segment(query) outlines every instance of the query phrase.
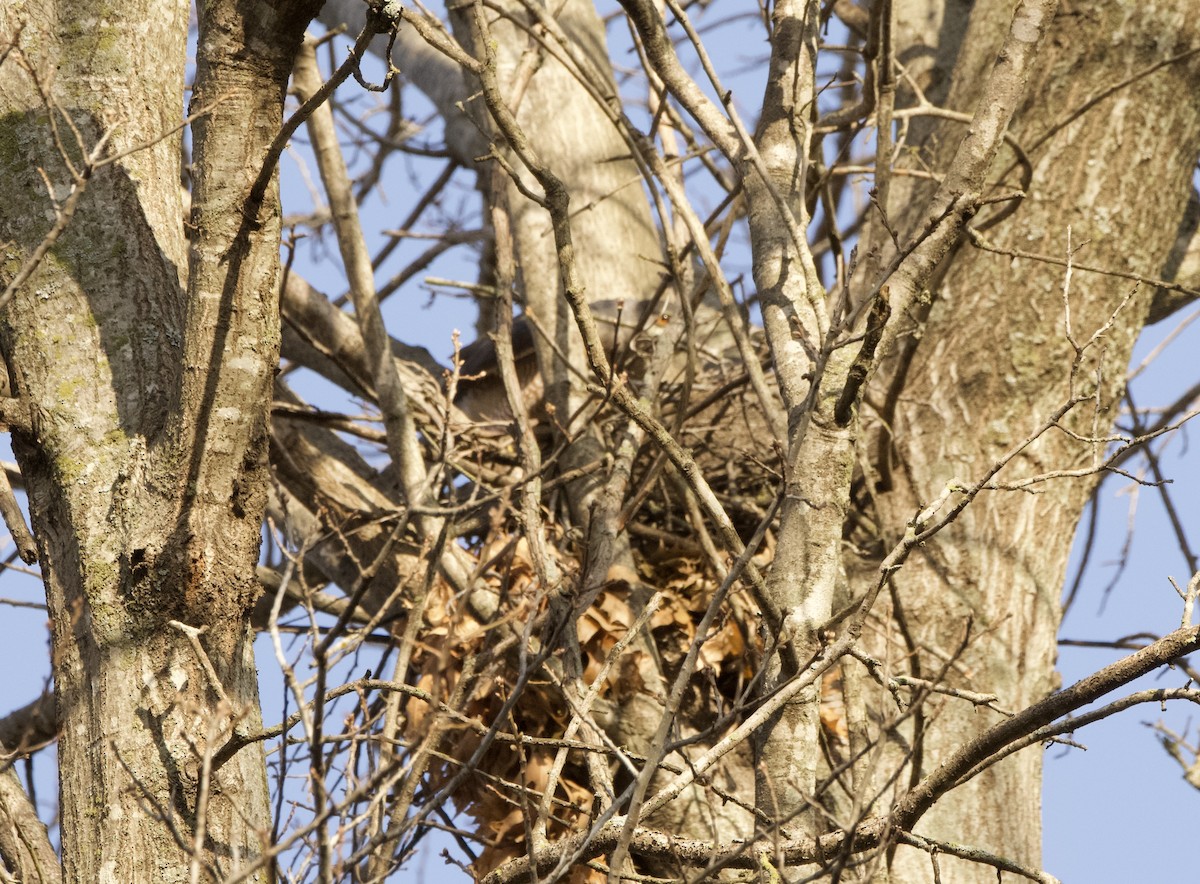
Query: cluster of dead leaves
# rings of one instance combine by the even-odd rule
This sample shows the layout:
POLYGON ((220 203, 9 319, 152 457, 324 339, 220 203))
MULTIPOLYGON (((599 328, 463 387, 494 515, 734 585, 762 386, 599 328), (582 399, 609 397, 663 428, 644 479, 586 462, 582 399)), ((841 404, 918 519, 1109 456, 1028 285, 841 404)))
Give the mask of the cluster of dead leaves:
MULTIPOLYGON (((682 558, 641 564, 639 575, 614 573, 593 604, 578 618, 576 626, 583 667, 583 681, 590 687, 600 680, 598 695, 606 708, 617 709, 635 693, 664 696, 666 682, 697 636, 697 626, 718 584, 698 560, 682 558), (636 621, 638 611, 654 591, 661 593, 661 603, 646 625, 647 635, 616 652, 636 621)), ((565 735, 573 717, 559 686, 540 674, 526 682, 520 698, 499 728, 502 736, 492 744, 454 798, 457 809, 473 819, 487 843, 473 868, 479 877, 509 859, 526 854, 527 825, 538 815, 558 748, 554 742, 565 735)), ((520 635, 523 627, 543 613, 548 602, 541 590, 525 538, 497 533, 479 552, 480 560, 492 563, 485 577, 504 602, 495 621, 484 625, 471 617, 446 585, 438 585, 427 607, 421 647, 413 658, 420 675, 417 685, 442 705, 453 695, 467 661, 494 648, 503 636, 520 635)), ((437 729, 439 755, 429 774, 435 789, 469 762, 518 681, 520 641, 485 666, 452 715, 417 698, 408 701, 406 737, 416 742, 437 729)), ((748 673, 755 618, 750 601, 734 592, 707 636, 701 638, 697 669, 719 673, 748 673)), ((572 749, 556 786, 546 833, 550 839, 588 824, 596 797, 587 777, 583 750, 572 749)), ((566 575, 578 574, 578 563, 562 552, 565 544, 550 544, 559 569, 566 575)), ((595 870, 579 869, 572 880, 585 881, 595 870)))
MULTIPOLYGON (((485 578, 504 602, 495 620, 484 625, 470 616, 448 586, 439 585, 427 608, 421 646, 413 661, 419 672, 418 686, 443 705, 453 696, 467 662, 494 649, 507 635, 510 648, 482 666, 452 712, 414 698, 408 702, 406 737, 414 742, 435 734, 437 757, 429 771, 430 787, 437 788, 473 759, 487 728, 496 726, 502 736, 492 742, 454 798, 456 809, 471 819, 485 843, 472 869, 479 878, 508 860, 527 854, 530 828, 541 812, 556 756, 573 717, 561 687, 542 672, 529 679, 505 720, 496 722, 518 681, 521 641, 510 641, 544 612, 547 605, 525 539, 499 532, 479 550, 480 561, 492 562, 485 578)), ((598 696, 608 709, 617 709, 639 692, 661 699, 691 645, 700 641, 694 680, 745 687, 762 653, 756 606, 745 589, 731 592, 706 635, 698 636, 698 628, 719 581, 701 559, 682 557, 641 557, 638 575, 616 573, 576 624, 585 684, 593 687, 599 679, 598 696), (646 635, 625 643, 642 607, 653 592, 661 594, 660 604, 646 625, 646 635)), ((551 840, 586 826, 593 816, 596 794, 588 778, 584 750, 572 747, 556 783, 544 834, 551 840)), ((837 684, 824 686, 829 703, 822 710, 823 724, 836 736, 845 735, 837 684)), ((564 552, 564 543, 551 543, 559 570, 566 575, 578 574, 579 564, 564 552)), ((581 884, 605 878, 597 869, 578 867, 567 880, 581 884)))

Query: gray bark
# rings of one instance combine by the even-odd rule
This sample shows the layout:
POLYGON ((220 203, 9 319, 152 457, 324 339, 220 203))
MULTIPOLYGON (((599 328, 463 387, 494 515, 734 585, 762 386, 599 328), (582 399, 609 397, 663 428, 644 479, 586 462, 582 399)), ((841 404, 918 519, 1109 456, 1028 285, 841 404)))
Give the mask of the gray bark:
POLYGON ((210 757, 234 734, 261 726, 248 613, 258 593, 255 571, 263 512, 269 396, 278 354, 278 200, 272 177, 261 193, 250 188, 281 125, 284 87, 312 5, 290 4, 248 17, 232 3, 203 3, 193 100, 194 192, 186 235, 178 179, 188 4, 125 4, 85 21, 71 4, 7 5, 0 13, 0 33, 20 36, 20 64, 11 56, 0 71, 4 144, 0 228, 7 243, 5 284, 34 252, 53 221, 36 167, 45 169, 60 200, 73 182, 67 160, 81 170, 92 147, 108 136, 107 164, 86 172, 86 190, 67 229, 4 311, 0 339, 13 379, 13 394, 29 410, 29 424, 14 430, 14 447, 24 475, 54 633, 54 674, 60 724, 61 816, 64 879, 75 881, 184 881, 195 863, 206 880, 227 874, 261 854, 269 821, 264 760, 257 749, 241 752, 215 770, 210 757), (252 67, 235 62, 248 53, 258 60, 252 67))
MULTIPOLYGON (((1155 278, 1171 278, 1171 254, 1192 190, 1190 180, 1200 145, 1200 117, 1194 104, 1171 99, 1200 82, 1200 65, 1194 55, 1140 80, 1076 117, 1073 113, 1088 97, 1196 44, 1195 22, 1185 3, 1150 7, 1108 3, 1061 8, 1012 130, 1035 166, 1028 196, 1015 214, 987 233, 1001 247, 1063 257, 1069 225, 1073 245, 1088 242, 1078 261, 1155 278)), ((875 496, 885 541, 953 478, 969 482, 1037 426, 1067 397, 1072 350, 1064 335, 1063 268, 990 254, 961 245, 944 266, 919 338, 900 343, 900 364, 880 373, 873 396, 890 431, 874 430, 868 479, 881 489, 875 496)), ((941 656, 970 639, 950 674, 950 685, 996 693, 1003 708, 1020 709, 1058 687, 1054 667, 1061 587, 1077 521, 1099 475, 1042 484, 1040 493, 996 492, 982 497, 898 573, 893 597, 910 649, 912 674, 938 672, 941 656)), ((1041 856, 1041 756, 1033 749, 1005 761, 936 804, 915 829, 921 834, 981 846, 1036 868, 1041 856)), ((1147 317, 1152 291, 1145 287, 1121 312, 1077 384, 1103 373, 1095 406, 1083 405, 1067 424, 1082 434, 1105 434, 1116 411, 1132 346, 1147 317)), ((969 112, 1004 27, 1002 4, 976 6, 949 89, 949 107, 969 112)), ((927 712, 906 778, 928 773, 952 749, 996 719, 961 702, 945 701, 927 712)), ((1071 328, 1081 342, 1102 327, 1134 283, 1080 272, 1072 279, 1071 328)), ((1097 447, 1053 431, 1029 448, 999 478, 1010 481, 1049 470, 1085 468, 1096 461, 1097 447)), ((893 881, 920 881, 929 875, 929 860, 916 851, 899 850, 892 867, 893 881)), ((957 881, 993 880, 994 872, 944 857, 941 872, 957 881)), ((944 155, 964 126, 941 121, 933 128, 944 155)), ((1006 148, 992 168, 996 181, 1013 163, 1006 148)), ((924 161, 938 164, 938 153, 930 150, 924 161)))

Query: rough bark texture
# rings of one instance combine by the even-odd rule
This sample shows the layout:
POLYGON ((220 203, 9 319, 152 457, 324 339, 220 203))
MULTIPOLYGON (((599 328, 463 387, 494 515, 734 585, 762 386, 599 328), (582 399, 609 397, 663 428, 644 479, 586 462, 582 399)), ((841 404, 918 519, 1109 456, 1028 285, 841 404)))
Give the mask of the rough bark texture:
MULTIPOLYGON (((1172 99, 1200 83, 1200 64, 1194 56, 1139 80, 1077 116, 1073 114, 1089 97, 1195 45, 1198 35, 1186 3, 1147 5, 1063 3, 1012 131, 1035 165, 1029 196, 1015 214, 987 233, 999 246, 1065 258, 1068 226, 1073 247, 1088 242, 1078 261, 1159 278, 1185 212, 1200 134, 1197 105, 1172 99)), ((867 452, 882 523, 896 529, 954 479, 971 482, 1068 398, 1068 372, 1074 354, 1064 334, 1063 268, 977 251, 964 244, 951 256, 934 294, 936 301, 915 347, 900 343, 907 365, 882 374, 875 397, 893 431, 867 452), (903 388, 887 390, 901 372, 903 388)), ((1004 708, 1018 710, 1056 687, 1054 667, 1061 587, 1077 520, 1098 476, 1049 482, 1038 495, 1016 491, 987 493, 938 539, 925 545, 898 576, 892 597, 915 674, 930 676, 970 633, 969 644, 950 673, 950 684, 997 693, 1004 708)), ((915 830, 933 837, 982 846, 1035 867, 1039 864, 1041 755, 1028 750, 983 774, 934 807, 915 830)), ((1085 435, 1104 436, 1111 425, 1133 343, 1142 327, 1152 292, 1144 289, 1124 309, 1075 382, 1087 389, 1101 372, 1097 405, 1083 403, 1066 425, 1085 435)), ((953 79, 948 106, 968 113, 1007 21, 1001 4, 977 5, 953 79)), ((951 701, 929 710, 914 745, 913 778, 928 770, 969 735, 994 722, 994 716, 951 701)), ((1106 322, 1134 284, 1093 274, 1075 274, 1070 291, 1072 333, 1083 343, 1106 322)), ((999 478, 1006 480, 1092 465, 1102 448, 1054 430, 1025 452, 999 478)), ((901 849, 892 868, 894 881, 922 881, 931 871, 927 857, 901 849)), ((943 874, 957 881, 992 880, 995 872, 943 857, 943 874)), ((942 151, 951 149, 961 123, 936 126, 942 151)), ((1011 167, 1012 155, 1003 150, 994 168, 994 180, 1011 167)))
POLYGON ((47 835, 46 828, 13 768, 0 774, 0 855, 18 881, 33 884, 57 884, 62 881, 59 859, 47 835))
POLYGON ((0 30, 12 36, 25 21, 20 43, 27 66, 8 62, 0 72, 3 118, 2 228, 6 282, 48 231, 45 189, 34 168, 44 167, 60 198, 72 182, 52 135, 53 124, 75 166, 111 128, 110 151, 130 153, 94 172, 71 225, 6 310, 0 335, 16 395, 30 408, 30 426, 13 437, 25 478, 54 630, 54 671, 60 721, 61 811, 64 874, 68 881, 186 881, 193 859, 209 878, 256 857, 269 826, 264 762, 258 749, 242 752, 213 772, 204 759, 232 735, 260 725, 248 611, 258 593, 255 571, 263 511, 269 395, 278 352, 278 202, 273 184, 254 201, 249 189, 281 124, 284 88, 312 4, 201 4, 197 79, 193 96, 195 163, 192 214, 185 237, 180 189, 180 121, 189 4, 133 4, 92 17, 70 4, 8 4, 0 15, 0 30), (169 620, 202 631, 198 644, 169 620), (51 97, 46 102, 33 86, 35 76, 51 97), (67 118, 86 142, 76 145, 67 118))

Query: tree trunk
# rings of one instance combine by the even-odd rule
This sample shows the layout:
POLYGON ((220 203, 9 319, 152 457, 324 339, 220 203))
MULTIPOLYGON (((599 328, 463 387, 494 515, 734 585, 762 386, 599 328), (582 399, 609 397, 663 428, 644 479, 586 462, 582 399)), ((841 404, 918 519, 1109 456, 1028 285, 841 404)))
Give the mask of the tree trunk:
POLYGON ((265 497, 268 406, 278 353, 278 199, 270 164, 257 192, 251 187, 281 126, 284 92, 293 56, 315 3, 284 4, 263 17, 247 17, 238 3, 201 3, 198 68, 191 106, 195 162, 191 221, 184 228, 181 195, 179 126, 190 4, 132 3, 94 19, 69 3, 0 10, 0 31, 13 36, 24 21, 17 49, 0 71, 3 112, 0 233, 7 242, 4 283, 30 258, 54 221, 37 167, 44 169, 59 201, 81 191, 69 225, 7 306, 0 336, 16 394, 29 419, 13 426, 14 447, 25 477, 53 627, 54 673, 60 723, 61 823, 66 881, 184 881, 193 863, 208 880, 222 877, 263 853, 270 828, 264 760, 259 749, 244 750, 214 770, 211 756, 231 735, 261 726, 248 611, 258 593, 255 575, 265 497))
MULTIPOLYGON (((1117 411, 1131 350, 1146 318, 1153 291, 1144 285, 1121 307, 1134 282, 1078 271, 1070 281, 1070 333, 1081 346, 1120 310, 1072 380, 1073 349, 1065 333, 1064 267, 982 251, 963 243, 945 264, 928 318, 868 395, 880 416, 867 452, 886 550, 910 518, 955 479, 970 483, 1045 421, 1074 392, 1095 394, 1061 422, 1083 439, 1054 429, 1025 450, 996 479, 1003 484, 1057 470, 1085 470, 1097 464, 1117 411)), ((1188 3, 1146 5, 1113 3, 1062 5, 1011 131, 1028 155, 1034 172, 1018 211, 984 234, 999 247, 1066 259, 1068 248, 1080 249, 1077 262, 1161 278, 1184 214, 1200 138, 1200 107, 1175 97, 1192 91, 1200 76, 1200 56, 1181 57, 1088 106, 1091 97, 1195 46, 1199 35, 1188 3)), ((1052 480, 1027 491, 987 491, 937 538, 922 546, 895 579, 891 600, 897 643, 891 659, 908 655, 908 674, 931 679, 946 666, 949 686, 997 694, 1001 709, 1018 710, 1053 690, 1061 589, 1076 525, 1100 473, 1052 480)), ((1041 856, 1041 755, 1031 748, 989 769, 935 805, 915 829, 926 836, 979 846, 1036 868, 1041 856)), ((910 732, 911 765, 895 785, 901 790, 938 765, 974 734, 996 722, 997 715, 948 698, 926 706, 910 732)), ((977 5, 955 72, 948 106, 969 114, 1008 21, 1005 9, 977 5)), ((900 849, 893 860, 892 881, 922 881, 932 874, 929 859, 917 851, 900 849)), ((994 881, 994 870, 942 856, 942 875, 956 881, 994 881)), ((992 170, 1000 192, 1018 186, 1012 152, 1003 150, 992 170)), ((944 156, 965 132, 965 124, 942 122, 934 128, 944 156)), ((992 209, 981 212, 974 225, 986 229, 992 209)), ((935 152, 923 159, 939 169, 935 152)))

